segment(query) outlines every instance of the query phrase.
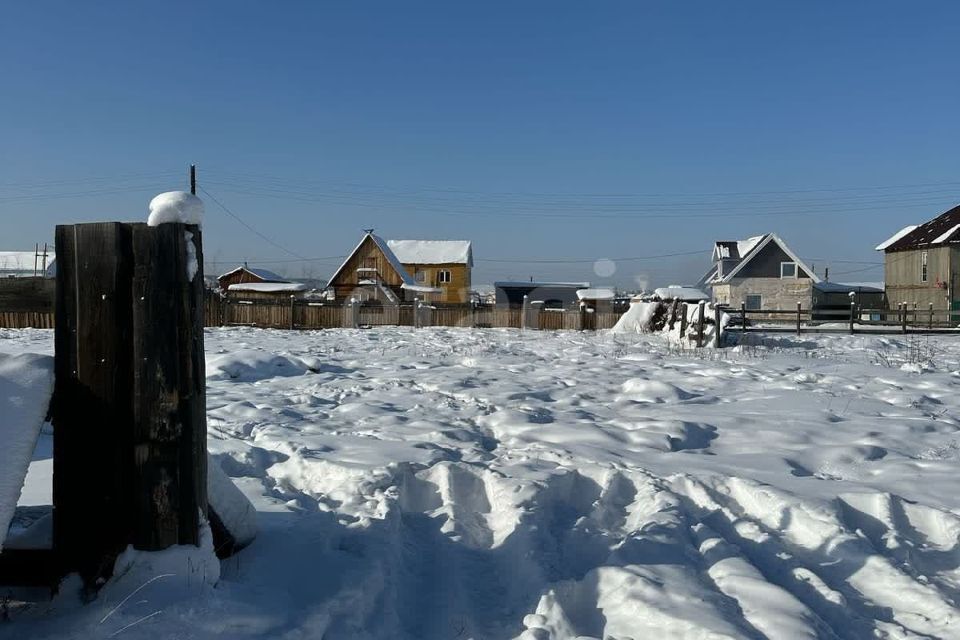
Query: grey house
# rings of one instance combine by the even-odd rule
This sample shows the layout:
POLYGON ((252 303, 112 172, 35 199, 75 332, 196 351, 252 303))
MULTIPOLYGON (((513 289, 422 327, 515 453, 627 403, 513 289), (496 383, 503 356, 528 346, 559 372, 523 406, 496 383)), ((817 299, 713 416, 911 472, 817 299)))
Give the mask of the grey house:
POLYGON ((713 265, 697 285, 701 288, 711 290, 713 300, 717 303, 737 307, 744 303, 748 310, 793 309, 799 301, 805 308, 810 308, 814 295, 814 286, 821 281, 812 270, 774 233, 737 241, 716 241, 713 251, 713 265))

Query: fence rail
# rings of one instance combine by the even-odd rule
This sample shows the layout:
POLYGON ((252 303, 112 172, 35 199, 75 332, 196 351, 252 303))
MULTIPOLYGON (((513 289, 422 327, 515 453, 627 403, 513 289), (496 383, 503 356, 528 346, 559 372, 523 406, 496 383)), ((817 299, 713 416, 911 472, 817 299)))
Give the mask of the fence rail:
POLYGON ((731 316, 731 322, 726 331, 744 333, 753 331, 765 332, 826 333, 878 333, 882 334, 901 333, 960 333, 960 310, 934 309, 932 305, 925 309, 901 304, 896 309, 874 309, 851 304, 850 308, 803 308, 799 305, 794 309, 746 309, 744 304, 739 309, 727 308, 726 312, 731 316))
MULTIPOLYGON (((411 305, 370 307, 296 300, 278 302, 259 300, 228 300, 215 296, 207 296, 204 317, 205 327, 226 326, 246 326, 287 329, 321 329, 364 326, 523 328, 543 330, 596 330, 613 328, 622 312, 583 312, 576 310, 509 309, 489 307, 411 305)), ((848 309, 824 308, 765 309, 725 308, 732 321, 725 331, 733 333, 761 332, 830 333, 960 333, 960 311, 901 306, 893 309, 875 309, 853 306, 848 309)), ((53 310, 11 311, 1 310, 0 328, 54 328, 53 310)))
POLYGON ((622 314, 618 312, 583 312, 576 310, 509 309, 490 307, 414 305, 357 306, 296 300, 277 302, 257 300, 228 300, 213 295, 207 299, 205 318, 206 326, 234 326, 239 325, 291 329, 320 329, 363 326, 461 327, 496 328, 524 328, 544 330, 591 330, 612 328, 622 314))

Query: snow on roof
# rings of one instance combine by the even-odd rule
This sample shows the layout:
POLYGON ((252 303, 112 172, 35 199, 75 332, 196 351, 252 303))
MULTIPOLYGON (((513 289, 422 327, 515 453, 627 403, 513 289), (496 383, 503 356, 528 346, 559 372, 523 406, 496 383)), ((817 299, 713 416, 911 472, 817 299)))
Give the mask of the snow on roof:
POLYGON ((201 224, 204 212, 204 206, 202 200, 192 193, 181 191, 172 191, 162 193, 154 197, 149 204, 149 215, 147 223, 150 227, 165 223, 201 224))
POLYGON ((698 289, 690 287, 674 286, 656 288, 653 294, 663 300, 669 300, 678 299, 684 301, 698 301, 702 300, 706 301, 710 299, 708 295, 702 291, 698 289))
POLYGON ((590 282, 554 282, 532 281, 501 281, 493 283, 495 288, 512 287, 543 287, 566 288, 585 289, 590 288, 590 282))
POLYGON ((916 229, 920 225, 910 225, 903 228, 886 240, 875 247, 875 250, 880 251, 884 250, 896 242, 916 229))
POLYGON ((579 289, 576 293, 579 300, 610 300, 615 297, 615 293, 613 289, 607 288, 588 288, 584 289, 579 289))
POLYGON ((408 285, 417 286, 411 275, 406 271, 401 262, 385 240, 370 232, 371 239, 376 243, 392 266, 403 281, 403 285, 408 285))
POLYGON ((819 291, 826 293, 844 293, 853 291, 867 293, 884 293, 884 283, 847 283, 825 282, 814 283, 814 288, 819 291))
POLYGON ((309 287, 303 283, 285 282, 264 282, 262 283, 241 283, 233 284, 228 287, 228 291, 239 291, 269 293, 306 291, 309 287))
MULTIPOLYGON (((736 267, 722 277, 718 282, 730 282, 735 275, 739 272, 756 256, 760 254, 761 250, 771 242, 776 244, 797 264, 798 268, 806 272, 814 283, 820 282, 820 278, 791 250, 783 240, 773 233, 769 233, 760 237, 761 241, 753 245, 750 250, 736 266, 736 267)), ((748 242, 753 240, 756 238, 751 238, 748 242)))
POLYGON ((442 293, 443 290, 439 288, 422 285, 410 284, 405 283, 401 285, 402 289, 408 290, 416 292, 431 293, 442 293))
POLYGON ((878 250, 893 251, 893 252, 926 247, 932 244, 957 244, 960 240, 955 232, 960 225, 960 206, 956 206, 934 218, 914 227, 902 230, 893 238, 877 247, 878 250))
POLYGON ((950 239, 951 236, 960 228, 960 224, 956 224, 944 233, 939 236, 930 242, 933 244, 943 243, 950 239))
POLYGON ((727 241, 717 241, 715 244, 714 255, 714 259, 722 259, 726 258, 741 259, 745 257, 752 249, 766 237, 766 234, 749 238, 745 240, 727 241))
POLYGON ((55 255, 53 251, 48 251, 46 261, 46 272, 43 268, 43 259, 42 252, 38 257, 35 251, 0 251, 0 277, 16 276, 21 277, 30 277, 35 275, 49 277, 53 277, 55 273, 55 255))
POLYGON ((402 264, 462 264, 473 265, 471 242, 459 240, 388 240, 387 244, 402 264))
POLYGON ((238 267, 219 276, 218 279, 231 275, 239 271, 244 270, 262 279, 267 282, 277 282, 281 283, 285 282, 289 282, 286 278, 276 273, 266 269, 243 266, 238 266, 238 267))

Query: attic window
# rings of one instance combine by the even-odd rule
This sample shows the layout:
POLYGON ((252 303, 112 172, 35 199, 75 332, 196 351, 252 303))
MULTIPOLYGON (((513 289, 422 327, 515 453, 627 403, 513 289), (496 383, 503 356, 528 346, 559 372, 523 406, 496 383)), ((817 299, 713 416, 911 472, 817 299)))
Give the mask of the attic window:
POLYGON ((797 278, 797 264, 794 262, 780 262, 780 278, 797 278))

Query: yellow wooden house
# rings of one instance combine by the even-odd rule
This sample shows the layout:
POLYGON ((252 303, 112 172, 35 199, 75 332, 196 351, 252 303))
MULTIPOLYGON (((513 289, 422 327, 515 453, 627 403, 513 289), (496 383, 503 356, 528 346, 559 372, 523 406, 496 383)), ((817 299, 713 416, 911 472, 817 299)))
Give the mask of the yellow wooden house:
POLYGON ((472 249, 469 241, 384 240, 368 229, 359 243, 327 282, 337 301, 355 299, 362 302, 374 300, 392 304, 419 299, 426 302, 465 303, 470 300, 472 249))

